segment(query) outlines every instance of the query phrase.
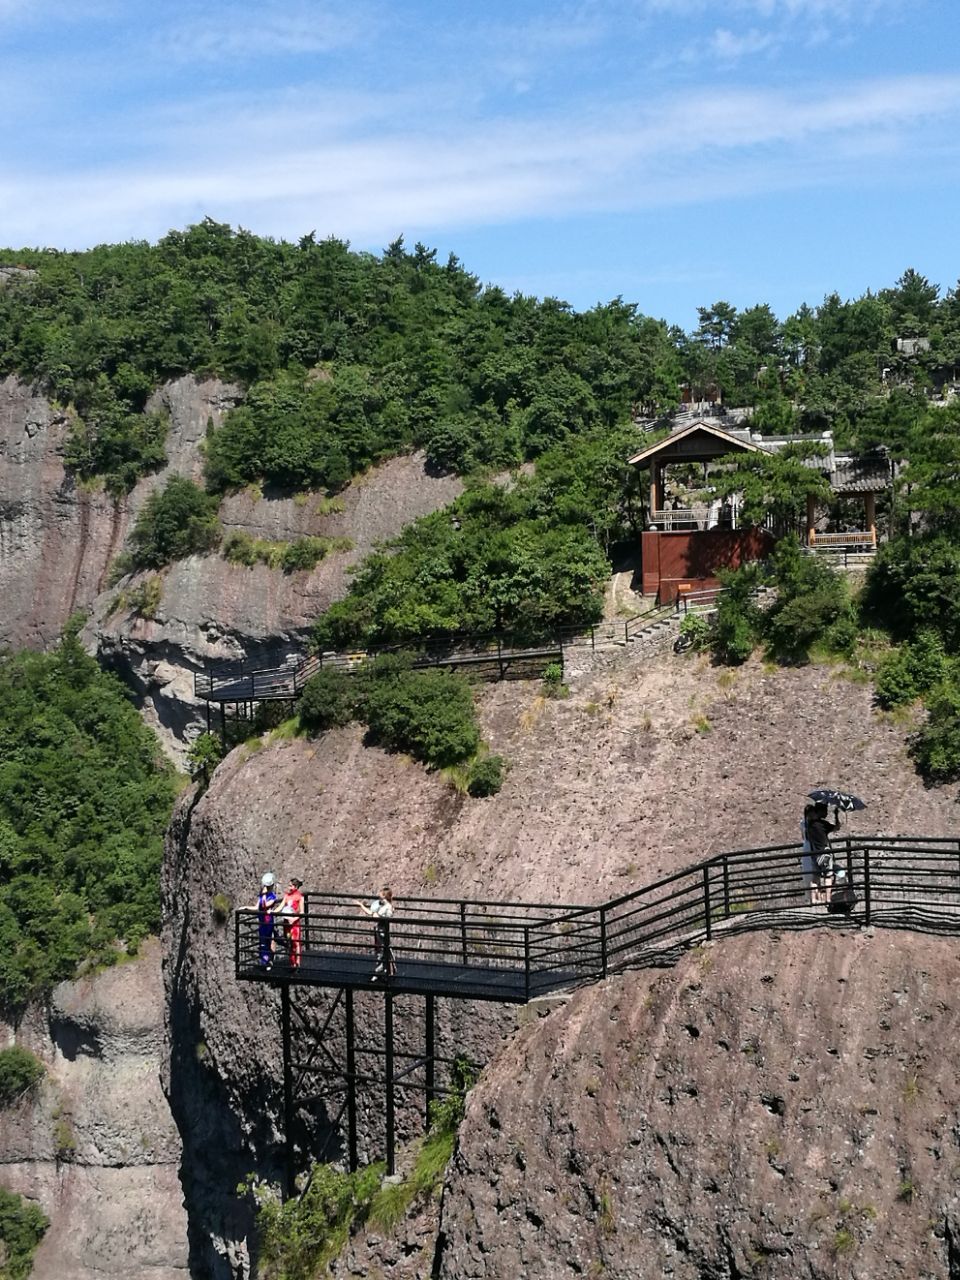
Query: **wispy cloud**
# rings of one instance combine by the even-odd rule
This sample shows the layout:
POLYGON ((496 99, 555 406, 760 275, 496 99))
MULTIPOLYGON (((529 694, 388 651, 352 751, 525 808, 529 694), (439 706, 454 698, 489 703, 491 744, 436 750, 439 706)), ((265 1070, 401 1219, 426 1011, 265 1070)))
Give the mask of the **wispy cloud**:
POLYGON ((372 38, 372 14, 361 4, 335 6, 303 1, 299 3, 275 3, 233 6, 229 11, 197 18, 189 16, 171 24, 157 39, 158 47, 181 61, 213 61, 327 53, 372 38))
POLYGON ((547 216, 671 206, 816 185, 903 181, 922 160, 917 136, 952 148, 960 117, 960 75, 864 82, 832 91, 794 93, 751 91, 686 93, 661 102, 625 101, 589 115, 464 124, 440 111, 429 122, 394 113, 401 100, 385 95, 369 103, 361 124, 353 113, 335 111, 333 103, 278 102, 258 130, 249 130, 249 111, 227 118, 220 103, 210 132, 177 127, 154 135, 149 154, 124 169, 100 166, 74 174, 8 171, 0 180, 0 215, 7 240, 81 244, 118 236, 152 236, 207 214, 276 234, 295 236, 311 228, 367 243, 385 243, 400 231, 429 235, 436 228, 478 227, 547 216))

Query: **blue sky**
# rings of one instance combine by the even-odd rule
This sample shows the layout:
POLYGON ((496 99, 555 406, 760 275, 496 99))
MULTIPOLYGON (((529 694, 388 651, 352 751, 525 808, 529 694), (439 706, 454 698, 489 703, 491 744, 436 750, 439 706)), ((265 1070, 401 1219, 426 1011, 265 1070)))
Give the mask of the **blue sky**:
POLYGON ((618 295, 688 330, 697 324, 696 308, 723 298, 740 307, 768 301, 781 318, 835 289, 845 298, 891 284, 910 265, 947 289, 960 279, 960 0, 592 0, 543 2, 376 0, 0 0, 0 244, 68 247, 157 236, 206 216, 290 240, 312 230, 377 252, 398 235, 456 254, 484 281, 586 307, 618 295))

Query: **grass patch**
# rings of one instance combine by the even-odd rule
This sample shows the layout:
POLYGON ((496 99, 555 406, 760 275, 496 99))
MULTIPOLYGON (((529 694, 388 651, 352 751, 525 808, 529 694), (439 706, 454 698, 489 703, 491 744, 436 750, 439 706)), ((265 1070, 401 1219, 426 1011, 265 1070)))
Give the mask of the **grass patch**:
POLYGON ((846 1228, 840 1228, 835 1232, 830 1245, 831 1250, 835 1256, 843 1256, 848 1254, 853 1251, 857 1243, 856 1238, 852 1232, 846 1228))
POLYGON ((260 1280, 314 1280, 341 1251, 352 1233, 366 1226, 388 1232, 401 1223, 415 1203, 438 1192, 454 1147, 456 1132, 464 1111, 466 1093, 473 1081, 473 1071, 463 1059, 454 1064, 451 1092, 431 1108, 431 1130, 416 1148, 410 1173, 398 1182, 383 1183, 384 1164, 380 1162, 349 1174, 327 1165, 314 1165, 300 1196, 281 1205, 277 1191, 253 1174, 237 1188, 238 1194, 251 1195, 256 1203, 260 1280))
POLYGON ((922 1092, 922 1085, 917 1075, 910 1075, 905 1081, 903 1087, 902 1094, 904 1102, 911 1105, 920 1099, 922 1092))
POLYGON ((368 1225, 385 1230, 392 1229, 402 1220, 415 1202, 430 1197, 439 1190, 445 1171, 453 1152, 455 1132, 438 1131, 429 1135, 421 1144, 410 1175, 400 1183, 383 1185, 373 1197, 367 1218, 368 1225))
POLYGON ((211 900, 211 912, 215 921, 221 925, 225 925, 233 913, 233 903, 229 896, 221 892, 214 894, 211 900))
POLYGON ((334 538, 309 536, 290 542, 256 538, 240 530, 233 530, 224 540, 222 555, 228 562, 252 567, 259 563, 286 573, 312 570, 329 554, 352 549, 354 544, 351 539, 343 537, 334 538))
POLYGON ((292 715, 268 731, 268 738, 270 742, 291 740, 299 737, 306 736, 306 732, 301 725, 299 715, 292 715))

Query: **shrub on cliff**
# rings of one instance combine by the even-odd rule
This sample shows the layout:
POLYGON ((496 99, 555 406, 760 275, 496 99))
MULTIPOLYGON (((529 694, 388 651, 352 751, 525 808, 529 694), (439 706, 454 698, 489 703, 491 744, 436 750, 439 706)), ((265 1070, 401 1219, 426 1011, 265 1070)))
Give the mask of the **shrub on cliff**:
POLYGON ((933 689, 947 677, 950 665, 943 642, 937 633, 929 629, 920 631, 913 643, 906 643, 885 657, 876 674, 876 695, 879 705, 887 709, 909 703, 933 689))
POLYGON ((471 765, 468 776, 467 785, 468 794, 475 798, 485 798, 498 793, 502 787, 504 772, 504 761, 500 755, 488 755, 480 758, 471 765))
POLYGON ((456 764, 473 756, 480 746, 480 735, 471 687, 463 677, 437 670, 412 671, 399 669, 381 659, 363 673, 360 715, 367 724, 373 741, 394 750, 405 751, 424 763, 434 767, 456 764))
POLYGON ((307 681, 299 705, 300 724, 311 734, 348 724, 356 717, 359 690, 353 676, 348 672, 334 668, 322 669, 307 681))
POLYGON ((944 681, 927 696, 927 720, 917 735, 912 747, 912 753, 921 773, 932 781, 945 782, 960 778, 960 685, 950 681, 944 681))
POLYGON ((0 1186, 0 1243, 3 1247, 2 1269, 0 1273, 4 1280, 27 1280, 31 1272, 34 1253, 49 1225, 49 1220, 39 1206, 0 1186))
POLYGON ((38 1058, 28 1050, 18 1045, 13 1045, 0 1051, 0 1108, 7 1107, 33 1088, 44 1075, 45 1068, 38 1058))
POLYGON ((914 538, 898 538, 882 546, 868 572, 863 595, 864 612, 869 619, 886 627, 895 639, 910 640, 923 628, 937 630, 951 650, 960 647, 960 542, 953 536, 940 534, 914 538))
POLYGON ((148 498, 137 519, 129 539, 129 548, 122 560, 124 569, 141 569, 160 568, 172 561, 211 550, 219 543, 221 532, 218 516, 218 500, 208 495, 190 480, 180 476, 172 476, 162 490, 156 490, 148 498))

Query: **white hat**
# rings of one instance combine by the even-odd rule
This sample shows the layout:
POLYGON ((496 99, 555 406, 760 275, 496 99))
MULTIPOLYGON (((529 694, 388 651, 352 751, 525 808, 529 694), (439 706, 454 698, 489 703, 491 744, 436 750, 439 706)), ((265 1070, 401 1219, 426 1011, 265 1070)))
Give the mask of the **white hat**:
POLYGON ((261 883, 263 886, 270 887, 274 885, 276 879, 275 874, 269 871, 265 871, 261 878, 261 883))

